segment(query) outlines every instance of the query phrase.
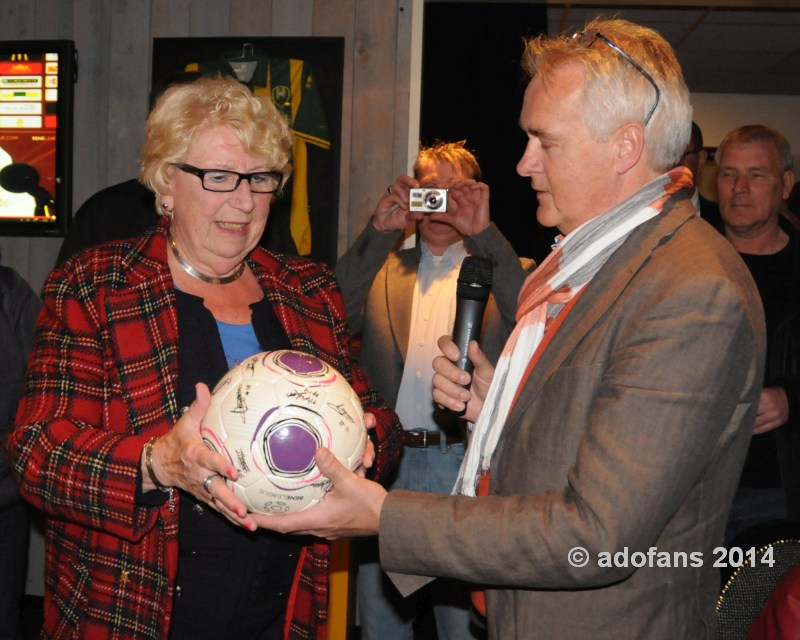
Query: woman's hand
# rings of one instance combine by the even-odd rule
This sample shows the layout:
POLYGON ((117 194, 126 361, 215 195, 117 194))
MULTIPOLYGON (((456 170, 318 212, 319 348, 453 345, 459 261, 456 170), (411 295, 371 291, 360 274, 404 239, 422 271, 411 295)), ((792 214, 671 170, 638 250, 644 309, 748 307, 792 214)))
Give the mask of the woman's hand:
MULTIPOLYGON (((182 414, 168 433, 156 440, 151 453, 151 463, 154 474, 162 485, 182 489, 221 513, 236 525, 255 530, 255 524, 249 516, 245 505, 234 494, 224 479, 237 480, 238 472, 228 459, 204 445, 200 432, 201 422, 208 409, 210 401, 210 392, 206 384, 198 383, 196 387, 196 398, 182 414)), ((143 490, 148 491, 156 488, 150 478, 143 460, 143 490)))
MULTIPOLYGON (((354 471, 359 477, 364 478, 368 469, 370 469, 374 463, 376 455, 375 447, 372 440, 368 436, 365 449, 360 462, 354 471)), ((368 431, 376 427, 376 420, 374 415, 370 413, 365 413, 364 415, 366 427, 368 431)))

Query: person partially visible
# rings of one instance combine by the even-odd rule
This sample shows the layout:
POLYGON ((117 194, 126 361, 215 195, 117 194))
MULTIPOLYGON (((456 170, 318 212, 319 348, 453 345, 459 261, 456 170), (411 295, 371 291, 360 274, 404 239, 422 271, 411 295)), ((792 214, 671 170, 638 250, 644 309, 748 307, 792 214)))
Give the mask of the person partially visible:
POLYGON ((28 507, 20 496, 5 448, 5 440, 13 425, 14 417, 19 400, 24 373, 32 346, 36 317, 42 305, 38 296, 22 277, 10 267, 0 266, 0 350, 5 361, 0 369, 0 568, 0 637, 4 640, 19 640, 23 638, 20 618, 28 555, 29 521, 28 507))
POLYGON ((800 182, 796 181, 791 191, 788 199, 786 204, 789 210, 794 214, 795 218, 800 218, 800 182))
POLYGON ((719 574, 713 565, 756 416, 765 351, 764 320, 753 279, 730 244, 698 216, 690 198, 691 172, 677 165, 689 139, 692 114, 689 93, 673 48, 654 30, 623 20, 595 19, 576 37, 542 35, 526 42, 522 63, 529 78, 519 121, 528 143, 516 169, 537 193, 539 222, 560 229, 558 245, 523 284, 515 327, 494 368, 474 341, 468 351, 475 368, 472 376, 456 367, 459 350, 448 335, 438 341, 443 354, 434 360, 433 400, 475 423, 454 495, 391 490, 351 473, 322 447, 316 460, 335 487, 316 509, 269 518, 257 516, 260 526, 329 537, 378 534, 381 563, 404 594, 422 586, 426 576, 455 578, 484 586, 489 639, 708 640, 715 637, 719 574))
POLYGON ((792 330, 800 312, 800 243, 798 233, 780 213, 794 185, 793 160, 790 145, 783 134, 765 125, 746 125, 727 134, 716 150, 717 189, 725 236, 745 262, 757 285, 759 300, 764 306, 767 331, 767 365, 763 379, 755 428, 729 518, 726 536, 728 542, 754 525, 772 520, 800 519, 800 352, 800 333, 792 330))
POLYGON ((163 218, 143 235, 82 251, 51 272, 42 291, 44 305, 8 451, 23 497, 47 514, 44 620, 43 637, 54 638, 318 639, 326 637, 328 545, 318 540, 263 531, 224 480, 238 478, 237 464, 203 445, 199 426, 210 404, 210 388, 235 364, 263 351, 293 349, 309 353, 339 370, 358 394, 374 432, 358 471, 380 479, 399 460, 401 428, 395 415, 372 388, 352 352, 343 301, 331 270, 322 263, 268 252, 257 246, 274 200, 289 173, 291 134, 286 119, 266 97, 257 97, 234 79, 204 79, 166 89, 148 118, 140 180, 155 192, 163 218))
POLYGON ((158 223, 161 217, 156 209, 153 192, 135 178, 109 186, 92 195, 78 208, 69 224, 63 241, 56 259, 55 267, 59 267, 70 257, 87 248, 113 240, 118 240, 142 234, 158 223))
POLYGON ((693 180, 692 193, 692 202, 702 217, 718 230, 722 230, 722 222, 717 203, 705 198, 700 191, 699 186, 700 172, 708 160, 708 152, 704 147, 702 131, 695 121, 692 122, 690 139, 681 157, 680 164, 691 171, 693 180))
POLYGON ((800 183, 795 179, 795 183, 786 202, 782 213, 784 215, 794 228, 800 230, 800 183))
MULTIPOLYGON (((437 409, 431 397, 432 359, 440 353, 436 342, 441 334, 452 332, 455 314, 457 281, 463 260, 469 255, 490 258, 492 265, 492 292, 482 321, 481 338, 487 352, 495 361, 513 326, 517 296, 532 261, 520 260, 504 236, 490 220, 488 186, 480 181, 481 173, 477 158, 460 142, 439 142, 419 150, 414 167, 414 177, 400 176, 379 201, 375 213, 357 239, 337 263, 335 271, 346 304, 348 322, 354 331, 361 333, 361 361, 371 382, 398 414, 405 430, 404 451, 396 478, 389 482, 388 487, 449 494, 455 482, 466 449, 466 426, 452 414, 437 409), (410 210, 409 193, 412 188, 448 189, 446 211, 423 213, 410 210), (419 240, 412 249, 399 246, 404 228, 415 221, 419 240)), ((363 640, 412 639, 422 591, 403 599, 380 567, 376 540, 360 541, 357 586, 360 628, 363 640)), ((470 592, 467 585, 442 579, 431 584, 430 595, 439 640, 457 640, 479 637, 470 624, 470 592)))
POLYGON ((786 640, 796 637, 800 626, 800 563, 788 571, 781 579, 769 595, 761 610, 754 621, 748 629, 747 640, 786 640))

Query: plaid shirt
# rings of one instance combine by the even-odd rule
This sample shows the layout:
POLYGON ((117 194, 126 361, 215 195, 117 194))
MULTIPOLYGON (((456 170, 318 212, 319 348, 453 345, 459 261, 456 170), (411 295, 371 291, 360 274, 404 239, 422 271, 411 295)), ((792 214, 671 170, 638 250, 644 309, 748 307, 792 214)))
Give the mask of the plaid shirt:
MULTIPOLYGON (((176 400, 178 335, 173 283, 166 259, 166 220, 151 233, 132 240, 86 250, 51 273, 41 293, 45 306, 38 320, 37 333, 9 450, 24 498, 47 514, 44 638, 167 638, 178 563, 178 512, 136 503, 142 447, 151 436, 165 433, 180 416, 176 400)), ((308 352, 330 363, 349 379, 365 408, 377 417, 376 477, 381 477, 400 459, 402 430, 395 415, 371 387, 350 350, 351 333, 345 322, 343 303, 331 271, 324 265, 299 258, 280 257, 257 248, 247 260, 295 349, 308 352)), ((286 638, 320 640, 326 637, 328 545, 321 541, 303 549, 287 611, 286 638)))

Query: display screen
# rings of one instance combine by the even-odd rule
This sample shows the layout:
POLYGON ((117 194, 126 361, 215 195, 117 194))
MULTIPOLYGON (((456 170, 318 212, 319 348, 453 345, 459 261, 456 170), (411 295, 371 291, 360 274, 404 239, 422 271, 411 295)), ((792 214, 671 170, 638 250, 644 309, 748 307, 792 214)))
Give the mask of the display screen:
POLYGON ((19 41, 0 43, 0 235, 63 235, 71 212, 71 162, 73 85, 76 71, 74 46, 71 41, 19 41))

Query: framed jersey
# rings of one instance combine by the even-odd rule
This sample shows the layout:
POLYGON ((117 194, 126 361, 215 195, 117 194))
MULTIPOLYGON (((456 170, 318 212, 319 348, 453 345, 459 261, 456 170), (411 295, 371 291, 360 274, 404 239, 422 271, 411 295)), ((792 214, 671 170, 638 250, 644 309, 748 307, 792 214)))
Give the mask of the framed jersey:
POLYGON ((229 75, 248 85, 254 93, 269 96, 275 105, 289 117, 293 132, 293 173, 280 198, 272 206, 267 232, 271 235, 271 246, 284 246, 287 253, 294 253, 335 264, 337 250, 340 152, 344 38, 333 37, 244 37, 194 38, 154 38, 153 45, 151 87, 163 86, 165 80, 184 72, 194 72, 208 76, 229 75))

